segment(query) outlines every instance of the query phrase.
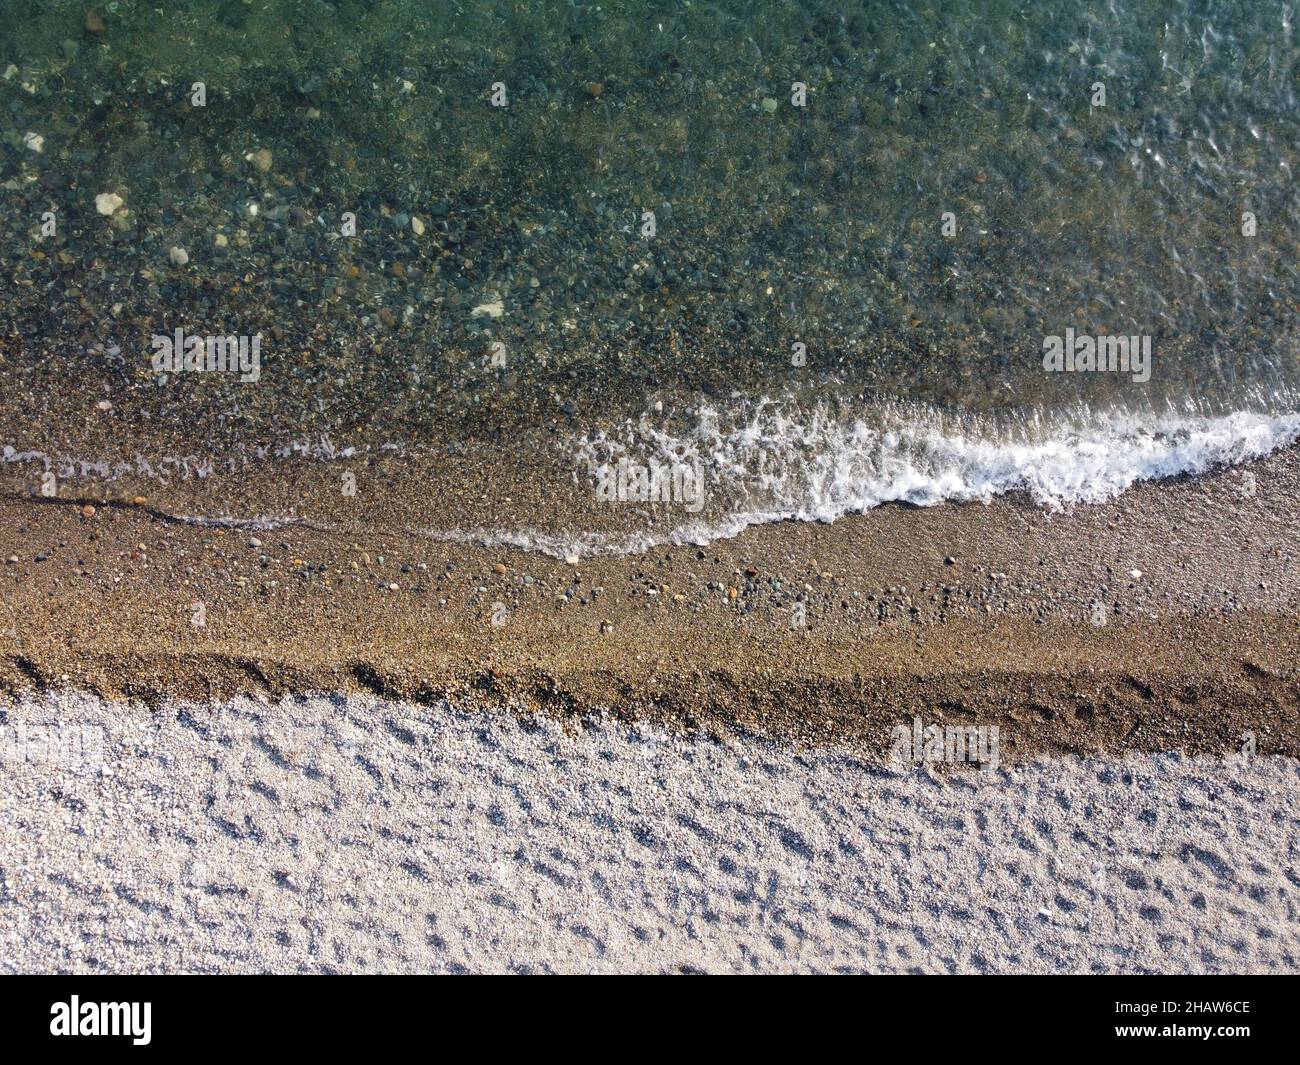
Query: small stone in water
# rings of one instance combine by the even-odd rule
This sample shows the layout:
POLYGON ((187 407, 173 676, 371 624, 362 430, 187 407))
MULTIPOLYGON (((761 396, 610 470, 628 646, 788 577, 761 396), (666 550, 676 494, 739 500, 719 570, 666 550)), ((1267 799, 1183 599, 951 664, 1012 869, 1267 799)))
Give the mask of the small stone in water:
POLYGON ((486 302, 473 308, 471 314, 476 317, 481 315, 485 315, 494 319, 501 317, 504 313, 504 305, 502 299, 498 298, 490 302, 486 302))

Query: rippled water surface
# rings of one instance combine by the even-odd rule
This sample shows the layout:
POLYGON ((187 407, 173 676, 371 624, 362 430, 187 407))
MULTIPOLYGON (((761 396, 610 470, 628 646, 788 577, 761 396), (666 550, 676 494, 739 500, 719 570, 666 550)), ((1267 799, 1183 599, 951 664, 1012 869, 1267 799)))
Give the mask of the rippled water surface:
POLYGON ((3 441, 15 452, 217 448, 327 438, 335 445, 429 447, 483 440, 529 461, 539 434, 580 461, 615 439, 647 456, 718 441, 704 459, 733 486, 736 506, 808 517, 830 497, 855 508, 891 497, 956 497, 1025 486, 1073 438, 1088 446, 1047 466, 1081 499, 1112 489, 1116 426, 1159 443, 1138 477, 1203 466, 1288 442, 1300 403, 1297 161, 1300 127, 1296 3, 1166 2, 711 3, 206 0, 167 4, 0 0, 0 224, 3 441), (258 380, 158 367, 154 337, 190 334, 260 338, 258 380), (1139 372, 1045 372, 1046 337, 1124 337, 1151 355, 1139 372), (752 498, 767 461, 794 462, 795 497, 752 498), (1176 462, 1207 431, 1217 443, 1176 462))

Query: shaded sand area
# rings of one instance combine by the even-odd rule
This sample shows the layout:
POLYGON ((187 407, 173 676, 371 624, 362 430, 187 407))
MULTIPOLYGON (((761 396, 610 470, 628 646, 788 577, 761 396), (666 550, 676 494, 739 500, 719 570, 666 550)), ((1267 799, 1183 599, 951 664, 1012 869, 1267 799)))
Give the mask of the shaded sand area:
POLYGON ((1074 758, 938 776, 916 768, 875 768, 838 749, 802 754, 732 734, 692 740, 603 720, 575 734, 554 722, 361 697, 257 699, 147 707, 69 694, 26 698, 8 711, 9 728, 52 722, 98 731, 97 763, 65 768, 39 756, 5 765, 0 808, 0 969, 15 971, 775 972, 790 971, 977 972, 1282 972, 1300 968, 1298 771, 1292 759, 1190 759, 1168 755, 1085 761, 1074 758))

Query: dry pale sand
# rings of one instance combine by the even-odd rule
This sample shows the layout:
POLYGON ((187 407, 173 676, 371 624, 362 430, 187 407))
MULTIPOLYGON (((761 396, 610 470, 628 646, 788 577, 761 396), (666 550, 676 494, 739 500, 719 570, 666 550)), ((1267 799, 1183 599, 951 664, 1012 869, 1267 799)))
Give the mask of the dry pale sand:
POLYGON ((6 709, 0 789, 0 966, 7 971, 562 971, 1278 972, 1300 970, 1300 772, 1294 759, 1144 755, 1111 761, 1053 760, 937 776, 921 768, 875 768, 844 752, 781 747, 738 736, 688 739, 603 721, 577 726, 357 696, 145 706, 52 692, 25 696, 6 709), (89 740, 78 752, 48 743, 53 730, 89 740))

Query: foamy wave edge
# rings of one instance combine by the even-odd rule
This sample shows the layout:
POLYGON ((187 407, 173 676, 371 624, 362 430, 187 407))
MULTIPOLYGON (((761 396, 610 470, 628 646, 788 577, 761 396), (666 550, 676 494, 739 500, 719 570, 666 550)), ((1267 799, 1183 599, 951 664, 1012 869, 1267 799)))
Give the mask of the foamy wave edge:
MULTIPOLYGON (((930 408, 897 404, 872 408, 868 415, 845 418, 843 408, 790 409, 780 402, 764 399, 739 414, 700 407, 689 430, 671 432, 643 418, 615 432, 578 436, 565 445, 579 471, 620 460, 700 465, 712 490, 722 491, 732 505, 717 516, 694 518, 670 528, 613 535, 590 531, 551 531, 534 528, 402 529, 406 533, 436 541, 518 549, 573 561, 588 557, 634 555, 662 546, 702 545, 736 536, 752 526, 788 520, 829 522, 891 502, 930 506, 945 502, 986 502, 1011 492, 1023 492, 1046 509, 1111 500, 1136 483, 1249 463, 1300 440, 1300 413, 1266 413, 1244 410, 1226 414, 1075 414, 1049 423, 1034 421, 995 430, 972 419, 944 415, 930 408)), ((253 531, 299 526, 321 531, 343 528, 295 515, 228 515, 174 514, 168 517, 189 524, 253 531)), ((105 461, 78 461, 7 447, 0 449, 0 461, 65 467, 63 476, 122 474, 105 461)), ((301 453, 327 461, 356 454, 350 450, 301 453)))
POLYGON ((745 505, 708 520, 689 520, 667 531, 611 536, 590 532, 555 533, 536 529, 419 530, 434 539, 520 549, 565 558, 636 554, 660 546, 702 545, 735 536, 752 526, 788 520, 829 522, 891 502, 930 507, 945 502, 988 502, 1000 495, 1022 491, 1043 507, 1056 511, 1070 504, 1104 502, 1138 483, 1255 461, 1300 439, 1300 413, 1268 414, 1245 410, 1223 415, 1170 414, 1154 417, 1115 413, 999 436, 960 431, 938 414, 898 408, 881 413, 879 421, 839 420, 822 410, 801 418, 783 413, 777 405, 758 404, 752 417, 725 425, 714 410, 704 409, 690 432, 674 434, 629 425, 626 434, 585 436, 573 444, 580 464, 589 468, 626 457, 633 461, 701 464, 716 485, 735 490, 745 505))

